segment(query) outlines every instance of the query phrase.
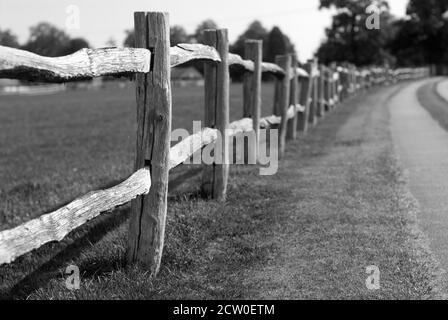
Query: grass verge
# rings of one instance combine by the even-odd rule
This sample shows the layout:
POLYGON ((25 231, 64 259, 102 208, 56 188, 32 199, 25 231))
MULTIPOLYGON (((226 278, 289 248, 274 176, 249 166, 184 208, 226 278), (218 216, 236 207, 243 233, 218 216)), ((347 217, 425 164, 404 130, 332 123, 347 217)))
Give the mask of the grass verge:
POLYGON ((0 293, 3 298, 56 299, 251 299, 255 298, 310 299, 416 299, 437 297, 436 266, 424 244, 424 238, 416 231, 415 208, 409 196, 394 154, 388 127, 387 98, 396 88, 374 92, 351 100, 329 115, 307 135, 288 145, 286 157, 281 161, 279 174, 271 177, 260 177, 256 167, 232 167, 228 202, 224 204, 197 198, 198 177, 189 179, 182 192, 172 193, 169 203, 165 252, 160 275, 152 280, 144 270, 124 266, 126 234, 126 207, 118 216, 121 220, 104 216, 71 235, 62 245, 49 245, 33 254, 27 255, 12 265, 0 268, 2 279, 0 293), (72 292, 65 288, 64 270, 71 263, 81 268, 81 290, 72 292), (381 272, 381 290, 369 291, 366 287, 366 266, 377 265, 381 272))

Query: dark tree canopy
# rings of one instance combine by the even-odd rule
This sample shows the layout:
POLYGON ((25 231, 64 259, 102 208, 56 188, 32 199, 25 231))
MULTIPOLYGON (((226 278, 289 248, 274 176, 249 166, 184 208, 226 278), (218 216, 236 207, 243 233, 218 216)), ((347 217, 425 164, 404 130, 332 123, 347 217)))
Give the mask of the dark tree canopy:
POLYGON ((26 50, 40 55, 53 57, 71 54, 83 48, 88 48, 89 44, 84 38, 76 38, 72 39, 62 30, 46 22, 42 22, 30 28, 30 36, 28 41, 22 48, 26 50))
POLYGON ((267 38, 266 42, 266 46, 264 54, 264 60, 268 62, 275 62, 275 57, 278 55, 282 55, 290 53, 294 53, 295 49, 289 38, 290 37, 285 36, 279 27, 275 26, 270 32, 267 38))
POLYGON ((41 55, 53 57, 63 55, 65 49, 69 44, 70 39, 68 35, 63 31, 52 25, 46 22, 42 22, 30 28, 30 36, 28 41, 24 47, 27 50, 41 55))
POLYGON ((170 28, 170 40, 171 46, 174 46, 180 43, 186 43, 190 42, 190 38, 186 31, 183 27, 178 25, 175 25, 170 28))
MULTIPOLYGON (((175 25, 170 28, 170 42, 171 46, 174 46, 180 43, 187 43, 191 42, 191 40, 192 36, 189 36, 185 29, 181 26, 177 25, 175 25)), ((125 39, 123 45, 126 47, 135 47, 135 37, 134 30, 125 30, 126 34, 125 39)))
POLYGON ((394 60, 387 48, 394 32, 391 28, 391 23, 393 19, 389 12, 389 7, 387 1, 361 0, 321 0, 320 4, 320 8, 336 8, 337 12, 333 18, 332 25, 326 29, 326 34, 327 38, 321 45, 317 52, 318 57, 323 63, 338 62, 350 62, 360 66, 376 64, 378 65, 387 64, 393 64, 394 60), (380 16, 380 29, 371 29, 367 28, 367 20, 371 14, 365 11, 371 4, 375 4, 379 10, 380 16))
POLYGON ((203 43, 203 31, 209 29, 218 29, 218 27, 217 23, 210 19, 207 19, 199 24, 196 29, 194 35, 192 36, 195 42, 199 43, 203 43))
POLYGON ((66 46, 61 49, 61 55, 66 55, 71 54, 81 49, 90 47, 89 43, 84 39, 82 38, 75 38, 69 40, 66 46))
POLYGON ((125 39, 123 43, 124 47, 131 47, 129 48, 135 47, 135 35, 134 30, 126 30, 125 32, 126 34, 125 39))
POLYGON ((235 53, 243 57, 244 57, 245 45, 245 41, 249 39, 258 40, 263 40, 263 50, 266 51, 267 47, 267 39, 269 34, 268 30, 264 28, 260 21, 256 20, 250 24, 247 30, 240 35, 234 44, 230 47, 231 52, 235 53))
POLYGON ((0 28, 0 45, 16 48, 20 47, 19 46, 19 43, 17 39, 17 36, 13 34, 10 30, 1 30, 0 28))
POLYGON ((398 64, 405 66, 412 65, 435 64, 444 64, 448 63, 448 22, 447 20, 448 0, 410 0, 407 9, 408 19, 401 20, 396 25, 398 30, 397 35, 392 45, 392 51, 397 57, 398 64))

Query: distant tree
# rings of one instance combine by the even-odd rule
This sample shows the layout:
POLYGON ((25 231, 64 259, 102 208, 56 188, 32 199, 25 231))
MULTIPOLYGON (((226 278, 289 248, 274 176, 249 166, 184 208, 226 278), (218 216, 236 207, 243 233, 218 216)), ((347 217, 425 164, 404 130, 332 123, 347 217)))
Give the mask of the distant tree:
POLYGON ((407 9, 408 17, 397 22, 395 26, 397 27, 398 31, 392 45, 392 51, 397 57, 399 64, 404 66, 411 65, 434 64, 448 64, 448 17, 447 13, 448 9, 448 0, 410 0, 407 9))
POLYGON ((13 34, 10 30, 3 30, 3 32, 0 28, 0 45, 16 48, 20 47, 17 39, 17 36, 13 34))
POLYGON ((84 48, 88 48, 90 47, 88 41, 82 38, 73 38, 75 39, 70 39, 65 47, 62 49, 61 54, 62 55, 66 55, 74 53, 79 50, 84 48))
POLYGON ((277 55, 283 55, 287 53, 288 51, 288 44, 286 39, 279 27, 274 27, 270 32, 267 39, 267 48, 265 54, 265 60, 269 62, 274 62, 277 55))
POLYGON ((390 49, 392 53, 396 58, 397 62, 397 66, 401 67, 410 66, 416 66, 425 64, 427 60, 427 53, 425 52, 423 39, 428 36, 423 35, 415 21, 403 19, 395 22, 393 25, 397 30, 396 34, 390 45, 390 49))
POLYGON ((171 46, 174 46, 180 43, 186 43, 190 42, 190 39, 186 31, 183 27, 178 25, 175 25, 170 28, 170 40, 171 46))
POLYGON ((264 51, 266 51, 267 45, 267 39, 269 34, 260 21, 256 20, 249 25, 248 29, 241 34, 236 41, 230 48, 231 52, 238 54, 243 57, 244 57, 245 40, 249 39, 258 40, 263 40, 263 45, 264 51))
MULTIPOLYGON (((182 26, 179 26, 175 25, 170 28, 170 40, 171 46, 174 46, 180 43, 189 43, 190 41, 190 37, 182 26)), ((135 37, 134 30, 127 30, 125 31, 126 35, 125 39, 123 43, 124 47, 135 47, 135 37)))
POLYGON ((117 43, 115 39, 111 37, 111 38, 108 39, 106 43, 106 46, 109 47, 117 47, 117 43))
POLYGON ((63 55, 65 49, 69 44, 70 39, 68 35, 63 31, 52 25, 46 22, 42 22, 30 28, 30 36, 28 42, 25 44, 24 49, 41 55, 53 57, 63 55))
POLYGON ((335 8, 338 12, 333 16, 332 25, 326 31, 327 39, 323 42, 318 50, 317 55, 322 62, 327 63, 334 61, 339 62, 347 61, 360 66, 374 64, 394 64, 394 59, 388 51, 388 46, 393 36, 392 22, 394 18, 390 14, 387 1, 383 0, 320 0, 320 9, 325 8, 335 8), (378 8, 380 20, 380 29, 371 29, 367 28, 367 21, 371 14, 365 11, 370 5, 374 5, 378 8))
POLYGON ((203 31, 209 29, 218 29, 218 27, 217 23, 210 19, 207 19, 199 24, 196 29, 192 40, 193 40, 198 43, 203 43, 203 31))
POLYGON ((135 37, 134 30, 127 30, 125 31, 126 35, 123 45, 125 46, 123 47, 135 47, 135 37))

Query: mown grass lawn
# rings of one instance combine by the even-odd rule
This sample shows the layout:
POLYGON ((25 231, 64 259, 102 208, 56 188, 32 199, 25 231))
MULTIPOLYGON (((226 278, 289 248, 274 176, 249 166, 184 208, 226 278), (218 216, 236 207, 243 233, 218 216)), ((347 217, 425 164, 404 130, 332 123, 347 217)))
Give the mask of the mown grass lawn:
MULTIPOLYGON (((9 228, 57 207, 61 204, 97 188, 113 184, 132 173, 135 148, 136 116, 135 93, 132 85, 124 90, 112 85, 100 91, 71 91, 45 96, 0 96, 0 230, 9 228)), ((184 128, 192 132, 193 121, 203 120, 203 87, 175 87, 173 91, 173 128, 184 128)), ((231 86, 231 121, 242 119, 242 85, 236 84, 231 86)), ((263 93, 263 115, 272 115, 273 84, 265 83, 263 93)))
MULTIPOLYGON (((388 128, 387 97, 393 93, 394 87, 384 92, 375 91, 367 97, 358 97, 346 103, 330 115, 307 135, 288 145, 286 157, 281 161, 278 174, 271 177, 259 177, 257 167, 232 166, 228 200, 225 204, 200 199, 197 195, 200 176, 194 175, 196 167, 187 172, 183 168, 174 173, 170 195, 165 250, 160 275, 152 280, 144 270, 125 266, 127 207, 105 215, 73 233, 61 243, 48 245, 19 259, 16 263, 0 267, 0 296, 4 298, 61 299, 245 299, 260 298, 311 299, 413 299, 437 297, 436 267, 416 226, 415 219, 416 206, 409 196, 394 155, 388 128), (76 264, 81 270, 81 291, 71 292, 65 288, 64 271, 69 264, 76 264), (365 287, 366 266, 377 265, 381 271, 381 290, 370 291, 365 287), (184 174, 191 178, 182 181, 184 174)), ((69 93, 62 96, 1 100, 0 110, 7 110, 1 121, 0 131, 6 131, 0 145, 8 144, 2 154, 1 177, 6 181, 0 195, 5 228, 37 215, 92 188, 125 177, 132 169, 134 122, 132 91, 107 90, 98 92, 69 93)), ((202 92, 177 88, 174 106, 174 127, 187 126, 194 120, 202 119, 202 92)), ((241 100, 240 87, 232 87, 232 120, 241 117, 241 100)), ((271 112, 272 87, 265 91, 264 115, 271 112)))

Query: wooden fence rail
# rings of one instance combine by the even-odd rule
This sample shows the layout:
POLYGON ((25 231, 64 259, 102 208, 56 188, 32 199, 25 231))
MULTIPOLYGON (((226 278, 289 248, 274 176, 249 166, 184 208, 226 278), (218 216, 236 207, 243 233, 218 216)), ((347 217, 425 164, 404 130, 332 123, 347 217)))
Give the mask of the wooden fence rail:
POLYGON ((350 64, 323 66, 314 59, 301 66, 296 58, 289 55, 276 57, 276 64, 262 62, 262 42, 258 40, 247 40, 245 58, 229 53, 227 30, 207 30, 204 34, 205 44, 180 44, 170 48, 168 14, 157 12, 138 12, 134 15, 136 35, 136 48, 83 49, 69 56, 55 58, 43 57, 26 51, 0 46, 0 78, 6 78, 47 82, 60 82, 75 81, 108 75, 117 76, 136 74, 137 116, 137 149, 134 174, 115 187, 90 193, 53 212, 41 216, 9 230, 0 232, 0 264, 11 263, 17 258, 49 242, 62 240, 68 233, 103 213, 131 201, 131 214, 127 257, 129 262, 144 264, 153 276, 158 272, 163 251, 165 223, 167 211, 167 191, 169 171, 185 162, 204 147, 216 144, 220 136, 224 137, 223 149, 215 146, 215 165, 204 166, 202 188, 205 197, 221 200, 225 200, 229 168, 228 164, 229 151, 226 147, 230 138, 237 135, 254 131, 256 136, 255 159, 258 155, 259 129, 276 127, 280 129, 279 140, 280 155, 284 154, 287 141, 307 132, 308 128, 354 93, 362 92, 373 86, 429 76, 429 68, 407 69, 370 68, 361 70, 350 64), (171 98, 170 69, 194 60, 203 60, 205 65, 205 127, 198 133, 192 135, 170 148, 171 114, 171 98), (244 70, 244 89, 243 118, 229 124, 229 67, 244 70), (261 118, 261 73, 271 73, 277 77, 274 115, 261 118))

